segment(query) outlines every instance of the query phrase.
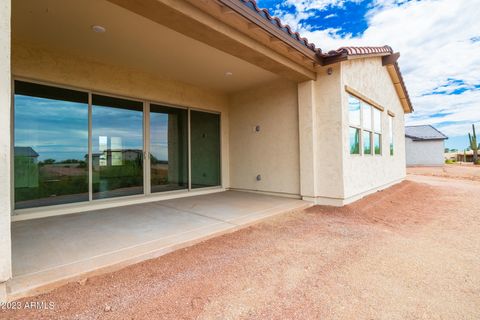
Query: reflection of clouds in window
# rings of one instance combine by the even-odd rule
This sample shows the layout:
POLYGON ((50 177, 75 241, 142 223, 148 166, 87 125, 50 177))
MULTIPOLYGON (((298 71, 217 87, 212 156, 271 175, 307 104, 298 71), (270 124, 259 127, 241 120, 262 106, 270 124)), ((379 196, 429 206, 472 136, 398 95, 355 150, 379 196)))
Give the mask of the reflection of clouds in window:
MULTIPOLYGON (((93 113, 92 123, 93 129, 93 136, 122 137, 122 146, 126 149, 143 149, 143 116, 142 112, 131 110, 98 106, 94 105, 92 113, 93 113)), ((93 143, 94 149, 98 150, 99 148, 98 141, 94 138, 93 143)))
POLYGON ((83 160, 87 152, 88 138, 88 104, 73 102, 56 100, 19 95, 15 95, 14 101, 15 105, 15 145, 32 147, 39 155, 39 161, 51 158, 59 161, 69 159, 74 159, 83 160))

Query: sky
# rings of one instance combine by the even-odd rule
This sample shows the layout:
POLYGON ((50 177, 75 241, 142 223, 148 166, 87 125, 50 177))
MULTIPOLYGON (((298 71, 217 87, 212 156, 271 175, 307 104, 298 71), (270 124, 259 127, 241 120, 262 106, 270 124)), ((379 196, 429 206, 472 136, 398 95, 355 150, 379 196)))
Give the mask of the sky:
POLYGON ((378 46, 389 45, 396 51, 400 52, 399 64, 415 110, 413 114, 405 116, 407 125, 431 124, 448 136, 446 147, 462 150, 469 146, 468 135, 474 122, 480 133, 480 0, 257 0, 259 7, 265 8, 325 52, 344 46, 378 46))

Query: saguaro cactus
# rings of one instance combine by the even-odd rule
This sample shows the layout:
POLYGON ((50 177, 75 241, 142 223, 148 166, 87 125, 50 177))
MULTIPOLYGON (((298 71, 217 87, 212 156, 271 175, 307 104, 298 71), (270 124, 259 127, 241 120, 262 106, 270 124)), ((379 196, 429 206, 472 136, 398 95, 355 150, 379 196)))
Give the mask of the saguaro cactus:
POLYGON ((476 135, 475 126, 476 125, 472 124, 473 133, 471 134, 470 132, 469 135, 470 147, 473 152, 473 160, 474 164, 477 164, 478 160, 478 150, 480 146, 480 144, 477 143, 477 139, 476 135))

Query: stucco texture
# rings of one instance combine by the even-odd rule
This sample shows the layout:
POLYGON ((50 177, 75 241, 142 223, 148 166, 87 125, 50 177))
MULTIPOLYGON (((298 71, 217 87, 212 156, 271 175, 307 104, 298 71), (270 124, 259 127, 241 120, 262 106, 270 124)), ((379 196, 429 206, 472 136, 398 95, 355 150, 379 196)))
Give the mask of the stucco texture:
POLYGON ((442 166, 444 163, 444 155, 445 145, 444 140, 438 140, 416 141, 410 138, 406 137, 405 141, 406 149, 406 162, 407 166, 442 166))
POLYGON ((229 113, 230 119, 230 175, 231 187, 237 189, 243 189, 296 195, 300 195, 299 142, 297 84, 286 80, 281 80, 266 84, 260 87, 240 92, 231 96, 229 113), (261 174, 261 180, 257 181, 256 176, 261 174), (259 132, 255 131, 255 126, 259 126, 259 132))
POLYGON ((341 107, 343 124, 342 128, 343 174, 344 192, 343 197, 347 199, 371 192, 398 181, 404 178, 406 174, 404 123, 404 112, 387 70, 382 65, 382 58, 357 59, 343 62, 341 68, 342 108, 341 107), (344 88, 346 84, 386 109, 382 113, 382 155, 351 155, 349 151, 349 138, 348 131, 349 127, 348 110, 348 94, 344 88), (387 110, 394 113, 393 121, 394 155, 389 154, 389 131, 387 110))
MULTIPOLYGON (((342 148, 342 137, 341 133, 344 125, 342 121, 341 78, 341 70, 340 65, 338 65, 323 68, 318 71, 318 75, 314 87, 314 99, 315 109, 314 116, 316 119, 316 132, 314 136, 317 152, 316 162, 318 167, 315 179, 316 189, 316 197, 320 197, 325 199, 337 199, 343 197, 343 180, 342 159, 343 155, 342 148), (327 72, 330 67, 332 72, 327 72)), ((325 204, 330 204, 327 202, 321 202, 325 204)))

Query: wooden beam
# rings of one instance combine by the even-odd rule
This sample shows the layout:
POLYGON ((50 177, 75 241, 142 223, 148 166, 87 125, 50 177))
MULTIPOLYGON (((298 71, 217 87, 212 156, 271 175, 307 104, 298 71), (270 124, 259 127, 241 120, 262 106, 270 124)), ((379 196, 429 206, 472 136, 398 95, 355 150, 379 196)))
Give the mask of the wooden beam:
POLYGON ((386 109, 371 99, 362 94, 356 90, 352 88, 347 85, 345 85, 345 90, 352 95, 365 102, 371 105, 377 109, 383 112, 386 109))
POLYGON ((221 9, 222 14, 231 14, 236 12, 232 9, 226 6, 222 6, 221 9))
POLYGON ((388 115, 389 115, 393 117, 395 117, 395 113, 389 110, 387 111, 388 115))

